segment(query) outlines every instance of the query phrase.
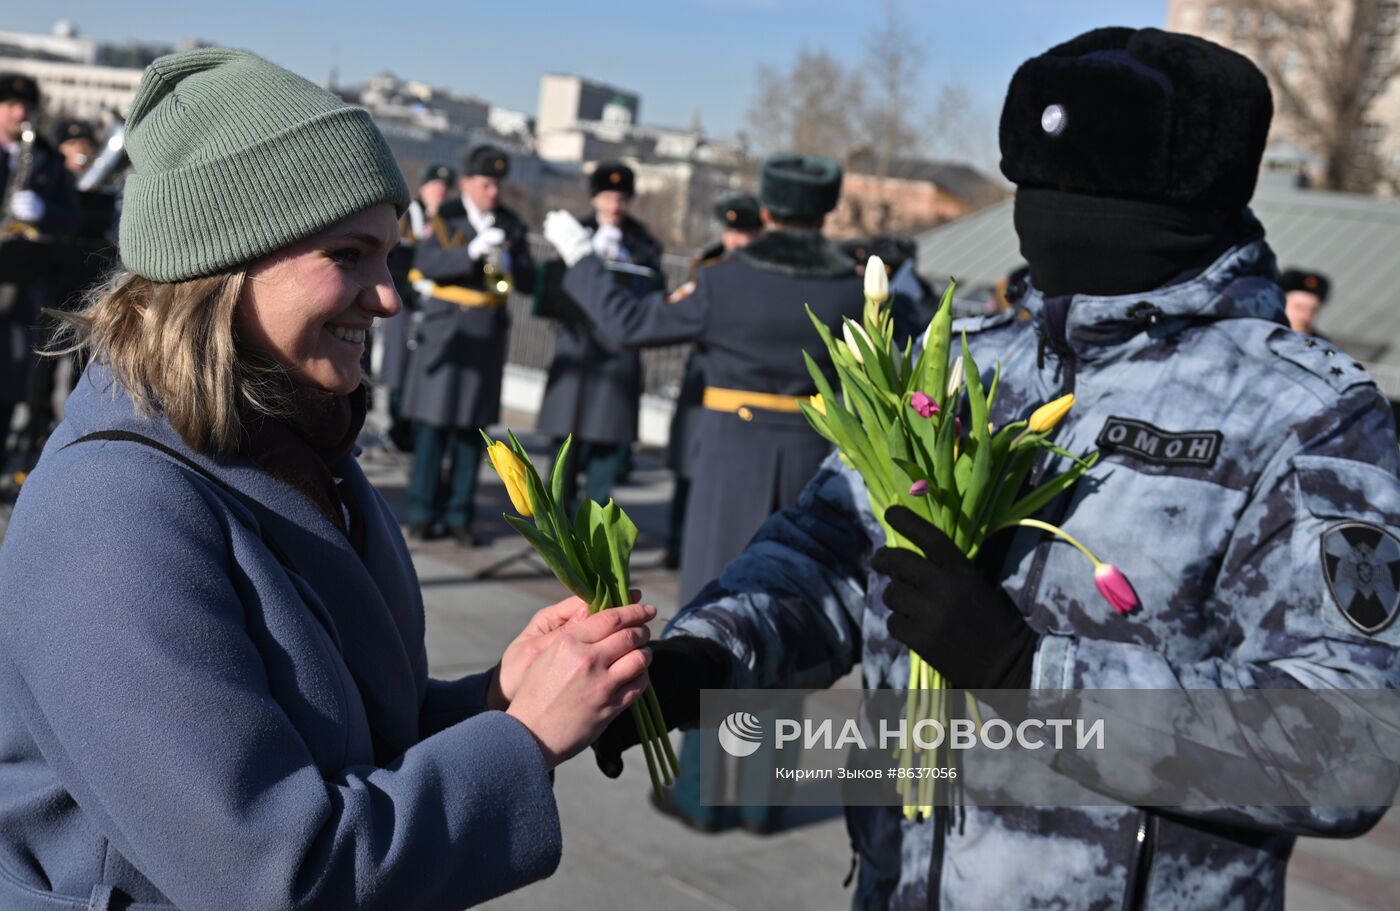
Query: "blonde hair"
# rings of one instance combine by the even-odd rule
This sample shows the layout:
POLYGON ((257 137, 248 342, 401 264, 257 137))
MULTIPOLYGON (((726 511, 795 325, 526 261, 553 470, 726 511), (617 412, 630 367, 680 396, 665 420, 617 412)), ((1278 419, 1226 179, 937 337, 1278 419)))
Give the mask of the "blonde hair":
POLYGON ((49 311, 60 323, 53 342, 42 353, 50 357, 85 352, 95 361, 107 365, 143 414, 161 413, 183 440, 196 451, 225 456, 237 450, 242 428, 241 407, 267 414, 277 414, 285 408, 286 372, 270 359, 244 350, 237 341, 234 318, 247 273, 241 268, 215 275, 176 282, 158 282, 121 270, 86 293, 83 307, 75 312, 49 311))

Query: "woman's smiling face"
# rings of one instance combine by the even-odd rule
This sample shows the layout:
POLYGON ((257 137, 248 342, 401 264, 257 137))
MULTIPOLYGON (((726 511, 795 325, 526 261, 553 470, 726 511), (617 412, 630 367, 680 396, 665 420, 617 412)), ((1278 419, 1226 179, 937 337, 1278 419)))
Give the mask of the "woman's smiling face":
POLYGON ((235 325, 241 342, 284 366, 298 384, 346 395, 361 383, 361 360, 374 317, 388 318, 398 313, 402 307, 388 269, 387 256, 398 240, 398 223, 392 205, 383 204, 355 214, 317 234, 254 262, 248 269, 235 325))

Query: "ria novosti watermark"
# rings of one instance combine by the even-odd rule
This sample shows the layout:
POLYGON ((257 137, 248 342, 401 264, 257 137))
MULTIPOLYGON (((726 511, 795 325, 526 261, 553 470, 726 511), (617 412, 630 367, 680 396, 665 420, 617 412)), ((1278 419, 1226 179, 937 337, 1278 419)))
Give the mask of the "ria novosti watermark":
POLYGON ((1179 807, 1389 805, 1400 782, 1400 692, 1376 690, 1218 690, 945 692, 939 710, 910 724, 906 691, 703 691, 701 702, 701 789, 710 803, 900 805, 899 782, 912 778, 946 779, 953 787, 938 786, 936 800, 990 806, 1101 805, 1175 806, 1179 807), (778 783, 770 788, 734 788, 738 780, 778 783))
MULTIPOLYGON (((906 749, 912 745, 921 750, 935 750, 946 745, 951 750, 969 750, 980 747, 997 750, 1013 747, 1026 750, 1053 749, 1105 749, 1105 723, 1103 719, 1089 721, 1079 718, 1027 719, 1014 724, 1000 718, 991 718, 979 724, 971 719, 960 718, 944 722, 937 719, 922 719, 911 725, 907 718, 891 719, 880 718, 875 741, 879 748, 887 750, 906 749)), ((834 719, 777 718, 773 737, 775 750, 783 750, 798 744, 804 749, 868 749, 872 745, 856 719, 848 719, 838 725, 834 719)), ((763 726, 757 717, 747 712, 735 712, 727 716, 717 732, 720 746, 733 757, 745 757, 754 754, 762 744, 763 726)))

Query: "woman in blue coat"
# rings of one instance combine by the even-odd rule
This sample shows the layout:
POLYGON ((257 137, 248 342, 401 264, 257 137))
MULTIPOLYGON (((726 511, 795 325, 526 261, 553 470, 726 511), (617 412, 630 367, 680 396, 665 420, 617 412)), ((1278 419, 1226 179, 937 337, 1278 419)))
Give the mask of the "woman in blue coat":
POLYGON ((69 335, 92 359, 15 510, 0 558, 0 908, 16 911, 91 909, 458 909, 552 874, 560 857, 559 821, 551 787, 552 768, 586 746, 646 685, 648 607, 634 605, 588 618, 576 599, 543 609, 489 673, 449 682, 428 678, 420 588, 394 516, 361 472, 351 452, 366 406, 359 366, 367 328, 400 310, 386 263, 408 192, 383 140, 365 113, 247 52, 207 48, 160 59, 147 70, 128 118, 128 145, 133 163, 121 224, 122 271, 67 323, 69 335))

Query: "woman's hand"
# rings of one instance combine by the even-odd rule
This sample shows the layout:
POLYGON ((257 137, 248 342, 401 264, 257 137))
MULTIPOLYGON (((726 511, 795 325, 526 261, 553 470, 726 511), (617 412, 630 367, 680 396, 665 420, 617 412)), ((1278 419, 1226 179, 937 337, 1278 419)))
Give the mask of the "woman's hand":
MULTIPOLYGON (((588 614, 586 603, 576 595, 539 610, 530 620, 524 629, 507 647, 500 662, 494 670, 488 691, 486 709, 505 711, 513 699, 529 667, 550 642, 549 637, 571 620, 587 618, 588 614)), ((634 603, 640 600, 640 590, 633 590, 628 593, 634 603)))
POLYGON ((587 747, 611 720, 640 696, 648 684, 647 668, 650 662, 649 633, 644 624, 656 616, 656 609, 649 605, 631 604, 567 622, 553 632, 521 681, 507 711, 533 733, 549 766, 556 766, 587 747))
POLYGON ((534 614, 524 629, 507 647, 493 674, 487 696, 487 708, 493 710, 505 710, 513 699, 528 668, 550 642, 550 636, 572 619, 581 619, 587 616, 587 603, 575 596, 544 608, 534 614))

